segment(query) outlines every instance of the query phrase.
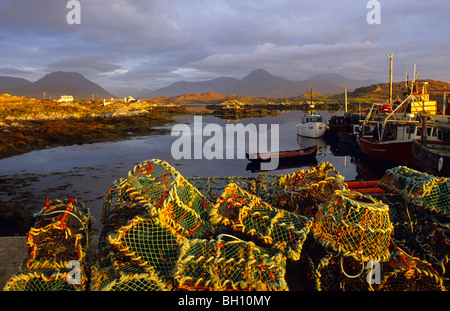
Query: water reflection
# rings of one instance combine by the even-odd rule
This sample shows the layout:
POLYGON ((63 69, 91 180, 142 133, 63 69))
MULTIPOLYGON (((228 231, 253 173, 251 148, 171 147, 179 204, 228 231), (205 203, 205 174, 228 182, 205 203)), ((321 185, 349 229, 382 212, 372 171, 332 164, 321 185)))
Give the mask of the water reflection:
MULTIPOLYGON (((136 164, 149 159, 156 158, 169 162, 185 177, 203 176, 208 177, 244 176, 257 177, 259 172, 245 169, 250 161, 246 159, 221 159, 204 160, 184 159, 174 160, 171 154, 171 147, 176 138, 170 135, 156 135, 135 138, 123 141, 109 142, 52 148, 33 152, 0 160, 0 201, 15 201, 25 209, 38 211, 48 198, 52 200, 74 197, 89 207, 98 224, 101 214, 103 198, 112 182, 124 176, 136 164), (25 181, 17 183, 17 179, 25 181)), ((328 141, 324 138, 314 139, 297 136, 296 125, 303 112, 299 111, 290 111, 273 116, 249 118, 238 122, 244 124, 279 124, 279 150, 292 150, 317 145, 319 149, 313 163, 302 163, 278 169, 267 173, 274 174, 289 174, 304 168, 309 168, 321 162, 329 162, 348 180, 354 180, 358 178, 371 179, 384 174, 383 168, 375 165, 370 161, 360 160, 355 152, 350 138, 328 141)), ((224 127, 230 123, 216 117, 203 117, 203 124, 214 123, 224 127)), ((194 115, 179 116, 177 121, 192 126, 194 115)), ((324 111, 320 113, 326 120, 331 117, 330 112, 324 111)))

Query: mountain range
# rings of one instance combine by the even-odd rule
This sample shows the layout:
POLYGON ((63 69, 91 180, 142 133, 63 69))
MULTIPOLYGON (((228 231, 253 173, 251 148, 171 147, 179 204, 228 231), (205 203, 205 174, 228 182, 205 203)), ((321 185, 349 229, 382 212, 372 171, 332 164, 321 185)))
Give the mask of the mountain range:
POLYGON ((76 99, 90 99, 93 95, 95 99, 104 98, 110 98, 114 96, 97 84, 87 79, 79 73, 73 72, 53 72, 34 82, 29 81, 25 79, 9 77, 0 77, 0 93, 7 93, 18 96, 25 96, 29 98, 43 98, 43 94, 45 91, 45 97, 48 98, 58 99, 63 95, 72 95, 76 99))
MULTIPOLYGON (((149 91, 138 94, 129 94, 139 98, 150 98, 166 96, 172 97, 186 94, 215 92, 224 95, 230 95, 260 97, 295 97, 309 92, 312 86, 314 92, 327 95, 343 93, 345 86, 351 91, 363 86, 378 84, 376 80, 354 80, 335 74, 317 75, 303 81, 294 81, 275 76, 263 69, 258 69, 241 79, 226 77, 221 77, 206 81, 198 82, 192 82, 180 81, 154 91, 149 91)), ((45 97, 56 99, 63 95, 71 95, 76 99, 91 99, 93 94, 95 99, 116 97, 99 85, 87 79, 79 73, 73 72, 59 72, 48 74, 35 82, 20 78, 6 77, 0 76, 0 93, 7 93, 18 96, 25 96, 29 98, 42 98, 45 91, 45 97)))
POLYGON ((198 82, 189 82, 183 81, 174 83, 166 87, 161 88, 152 92, 143 92, 140 97, 147 98, 166 96, 176 96, 189 93, 199 93, 214 92, 226 95, 250 96, 261 97, 292 97, 305 94, 313 87, 314 91, 320 93, 327 95, 339 93, 343 93, 345 86, 351 91, 360 87, 380 83, 372 79, 362 80, 349 79, 337 74, 331 74, 317 75, 303 81, 294 81, 275 76, 263 69, 257 69, 242 79, 226 77, 222 77, 211 80, 198 82))

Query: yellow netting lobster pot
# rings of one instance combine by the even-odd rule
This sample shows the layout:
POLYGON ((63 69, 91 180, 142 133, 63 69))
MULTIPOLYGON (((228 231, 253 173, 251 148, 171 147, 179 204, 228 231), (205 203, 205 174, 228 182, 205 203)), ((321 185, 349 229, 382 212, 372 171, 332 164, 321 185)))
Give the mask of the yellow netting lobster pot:
POLYGON ((383 276, 379 286, 375 288, 381 291, 445 291, 446 289, 443 284, 443 279, 436 270, 433 269, 432 265, 428 262, 409 255, 400 249, 394 249, 388 262, 384 262, 382 266, 382 274, 383 276))
POLYGON ((350 256, 346 256, 332 252, 328 252, 324 257, 318 260, 311 273, 314 279, 315 285, 315 289, 319 291, 366 291, 371 290, 371 284, 367 280, 367 273, 371 273, 366 268, 367 266, 365 262, 361 262, 350 256))
POLYGON ((160 279, 153 267, 148 267, 140 265, 129 258, 120 254, 108 253, 104 248, 101 255, 91 269, 91 273, 92 277, 91 282, 91 291, 166 291, 171 288, 170 284, 166 281, 160 279))
POLYGON ((256 194, 257 183, 257 179, 250 177, 237 177, 231 176, 229 177, 191 177, 185 179, 188 181, 195 187, 212 202, 215 202, 218 198, 224 191, 228 184, 233 183, 235 184, 244 190, 252 194, 256 194))
POLYGON ((279 208, 308 217, 314 217, 320 204, 326 202, 334 193, 334 191, 344 180, 343 176, 338 173, 330 163, 324 162, 308 170, 303 170, 287 175, 276 175, 260 174, 257 180, 256 195, 260 197, 265 201, 279 208))
POLYGON ((137 165, 129 172, 127 176, 116 182, 112 186, 105 197, 102 220, 103 224, 111 222, 111 217, 115 217, 119 213, 127 213, 126 209, 127 204, 132 203, 139 203, 146 206, 150 214, 154 215, 158 214, 162 221, 168 224, 180 234, 187 237, 194 238, 205 238, 211 235, 211 228, 208 222, 206 221, 212 206, 208 199, 204 196, 170 165, 164 161, 156 160, 145 161, 137 165))
POLYGON ((289 259, 298 260, 300 255, 303 244, 312 226, 312 219, 275 208, 253 195, 242 189, 231 182, 227 187, 224 192, 218 199, 211 213, 211 222, 216 225, 221 225, 226 226, 237 232, 243 233, 248 238, 255 237, 264 244, 286 255, 289 259))
POLYGON ((450 216, 450 179, 443 177, 438 177, 411 169, 407 167, 401 166, 387 171, 379 183, 380 187, 388 191, 399 195, 408 202, 412 203, 416 206, 445 216, 450 216))
POLYGON ((31 271, 13 276, 5 286, 4 291, 75 291, 86 290, 87 279, 85 274, 81 274, 80 284, 76 283, 71 284, 67 281, 74 276, 68 274, 72 271, 68 269, 63 270, 49 269, 31 271))
POLYGON ((326 248, 330 248, 337 252, 365 262, 372 260, 383 261, 389 259, 389 251, 388 249, 391 238, 390 236, 393 229, 389 217, 389 207, 371 197, 355 192, 336 190, 334 196, 327 202, 320 206, 314 225, 314 238, 326 248))
POLYGON ((32 227, 27 235, 28 239, 27 245, 29 258, 26 264, 27 268, 33 261, 47 261, 49 264, 57 262, 75 260, 84 261, 92 233, 92 219, 88 209, 81 203, 74 199, 69 199, 62 201, 57 200, 52 203, 48 202, 41 212, 36 215, 39 217, 34 227, 32 227))
POLYGON ((126 225, 122 227, 114 234, 108 235, 108 241, 114 248, 114 252, 118 252, 123 256, 129 257, 131 261, 143 267, 152 268, 162 277, 170 278, 174 269, 180 254, 181 246, 186 239, 171 228, 161 222, 158 218, 152 217, 144 217, 136 216, 126 225))
POLYGON ((26 291, 33 290, 37 291, 58 290, 87 290, 87 277, 88 263, 86 254, 92 234, 91 224, 92 220, 88 209, 81 203, 74 199, 69 199, 62 201, 47 202, 41 212, 37 213, 38 219, 27 235, 28 236, 27 247, 28 252, 27 256, 17 272, 6 285, 5 290, 26 291))
POLYGON ((288 290, 285 278, 286 257, 281 254, 259 247, 253 243, 240 240, 233 236, 219 235, 216 240, 202 240, 196 239, 186 241, 183 247, 174 278, 179 289, 186 290, 214 290, 218 291, 233 290, 288 290))

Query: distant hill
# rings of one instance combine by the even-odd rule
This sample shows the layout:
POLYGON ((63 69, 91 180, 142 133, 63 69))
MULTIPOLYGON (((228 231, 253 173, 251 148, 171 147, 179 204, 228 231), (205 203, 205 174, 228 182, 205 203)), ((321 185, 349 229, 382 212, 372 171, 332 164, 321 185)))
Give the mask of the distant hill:
POLYGON ((231 87, 221 90, 220 93, 230 95, 264 97, 290 97, 302 94, 308 91, 309 86, 301 82, 297 82, 274 76, 265 70, 259 69, 252 72, 247 76, 233 84, 231 87))
POLYGON ((0 76, 0 94, 3 93, 7 93, 12 89, 32 84, 32 82, 22 78, 18 78, 5 76, 0 76))
POLYGON ((189 82, 183 81, 177 82, 167 87, 164 87, 153 92, 142 93, 140 97, 145 98, 159 97, 166 96, 176 96, 184 94, 203 93, 214 92, 218 92, 223 89, 229 87, 235 83, 240 80, 234 78, 224 77, 220 77, 215 79, 207 81, 199 82, 189 82))
POLYGON ((145 98, 164 96, 176 96, 188 93, 199 93, 214 92, 226 95, 251 96, 258 97, 292 97, 302 95, 309 92, 311 85, 315 92, 329 95, 342 92, 347 82, 349 90, 362 86, 379 82, 372 80, 359 80, 349 79, 335 74, 319 75, 303 81, 292 81, 281 77, 277 77, 262 69, 258 69, 253 71, 243 79, 239 79, 223 77, 212 80, 200 82, 178 82, 171 85, 146 94, 145 98))
MULTIPOLYGON (((349 97, 367 97, 375 99, 389 100, 389 83, 383 83, 381 84, 375 84, 358 88, 348 94, 349 97)), ((428 82, 427 91, 430 95, 430 99, 440 102, 443 100, 443 92, 450 92, 450 83, 428 79, 424 79, 419 81, 419 87, 422 87, 423 82, 428 82)), ((405 89, 405 81, 401 82, 393 82, 393 99, 396 100, 398 94, 400 98, 405 89)))
POLYGON ((183 94, 176 96, 171 97, 169 96, 153 97, 151 101, 155 103, 168 104, 172 103, 175 104, 198 103, 210 102, 224 99, 229 96, 219 94, 214 92, 208 92, 206 93, 189 93, 183 94))
POLYGON ((52 99, 57 99, 64 95, 72 95, 76 99, 90 99, 93 93, 95 99, 116 97, 97 84, 87 79, 79 73, 73 72, 54 72, 47 75, 35 82, 26 84, 26 82, 16 87, 12 87, 7 89, 6 93, 18 96, 25 96, 29 98, 43 98, 43 92, 45 92, 47 98, 52 97, 52 99))

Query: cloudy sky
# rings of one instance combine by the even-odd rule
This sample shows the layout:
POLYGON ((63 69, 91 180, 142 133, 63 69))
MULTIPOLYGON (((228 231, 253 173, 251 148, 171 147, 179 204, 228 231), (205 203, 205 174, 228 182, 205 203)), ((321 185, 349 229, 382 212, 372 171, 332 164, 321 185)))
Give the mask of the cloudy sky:
POLYGON ((143 90, 154 90, 177 81, 201 81, 223 76, 241 78, 255 69, 262 68, 277 76, 293 80, 303 80, 317 74, 336 73, 355 79, 373 79, 383 82, 389 81, 389 60, 385 54, 394 53, 394 80, 403 81, 406 69, 411 73, 416 62, 420 77, 450 82, 450 4, 448 0, 379 0, 381 7, 381 24, 368 24, 367 16, 371 9, 367 8, 368 0, 116 0, 79 0, 81 8, 80 24, 67 24, 68 0, 0 0, 0 75, 25 78, 34 81, 53 71, 77 71, 119 97, 143 90))

